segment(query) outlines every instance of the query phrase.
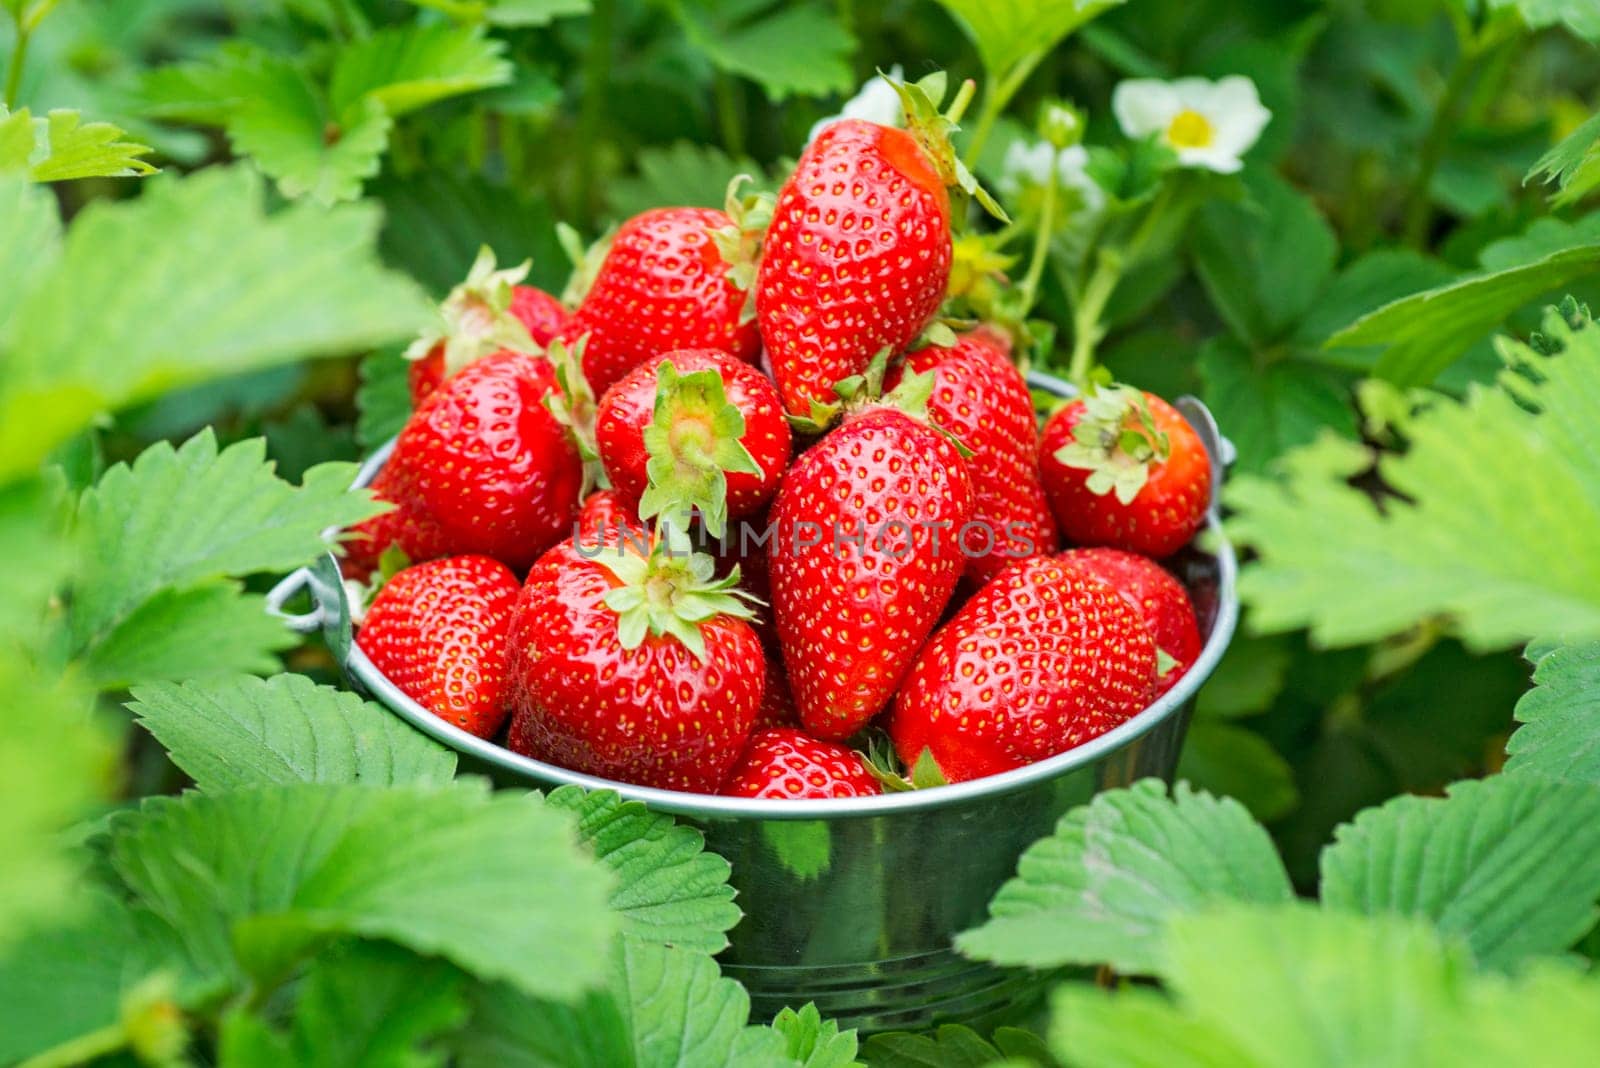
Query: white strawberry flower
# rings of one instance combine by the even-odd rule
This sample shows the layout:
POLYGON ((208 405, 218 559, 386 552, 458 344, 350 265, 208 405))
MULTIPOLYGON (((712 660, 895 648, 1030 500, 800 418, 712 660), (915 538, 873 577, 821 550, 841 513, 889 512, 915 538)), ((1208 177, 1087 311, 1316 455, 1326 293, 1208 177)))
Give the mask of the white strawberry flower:
POLYGON ((1262 104, 1253 80, 1237 74, 1214 82, 1201 78, 1184 78, 1169 82, 1153 79, 1128 79, 1115 86, 1111 107, 1125 135, 1137 139, 1154 134, 1176 152, 1180 165, 1234 174, 1242 167, 1241 157, 1255 144, 1272 115, 1262 104))
POLYGON ((1048 179, 1052 156, 1056 164, 1057 180, 1060 186, 1077 192, 1086 210, 1092 214, 1104 206, 1105 193, 1087 172, 1088 152, 1082 145, 1074 145, 1058 150, 1045 141, 1030 143, 1019 140, 1010 145, 1002 162, 1001 172, 996 182, 997 189, 1007 197, 1019 197, 1024 186, 1043 186, 1048 179))
MULTIPOLYGON (((823 118, 813 125, 808 136, 808 143, 816 138, 823 128, 841 119, 852 118, 867 120, 881 125, 899 127, 904 125, 904 107, 896 91, 883 75, 876 75, 863 84, 858 93, 845 103, 838 114, 823 118)), ((896 65, 888 72, 888 76, 896 81, 904 81, 903 67, 896 65)))

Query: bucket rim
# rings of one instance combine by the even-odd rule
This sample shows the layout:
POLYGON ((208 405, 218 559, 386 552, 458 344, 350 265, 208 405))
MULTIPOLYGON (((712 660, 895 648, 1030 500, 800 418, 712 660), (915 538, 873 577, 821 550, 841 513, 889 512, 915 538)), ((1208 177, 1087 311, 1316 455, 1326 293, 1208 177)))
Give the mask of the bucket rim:
MULTIPOLYGON (((750 799, 691 793, 634 785, 578 772, 516 753, 454 726, 425 709, 382 675, 352 639, 341 667, 380 704, 431 739, 544 790, 573 785, 588 791, 607 790, 660 812, 703 820, 803 821, 851 819, 952 808, 1014 793, 1087 767, 1131 743, 1181 712, 1216 668, 1231 641, 1238 623, 1237 562, 1234 550, 1224 536, 1214 499, 1200 537, 1200 551, 1214 559, 1217 569, 1216 614, 1200 654, 1179 682, 1145 709, 1117 727, 1064 752, 1023 767, 963 783, 866 797, 807 800, 750 799)), ((1199 402, 1190 402, 1202 415, 1197 428, 1213 456, 1214 487, 1221 487, 1221 469, 1229 449, 1199 402)), ((394 447, 391 439, 364 461, 353 484, 366 487, 394 447)), ((1075 392, 1062 379, 1032 371, 1027 377, 1032 387, 1064 398, 1075 392)), ((348 615, 341 582, 337 587, 340 605, 320 605, 321 611, 348 615)), ((329 556, 337 570, 338 558, 329 556)))

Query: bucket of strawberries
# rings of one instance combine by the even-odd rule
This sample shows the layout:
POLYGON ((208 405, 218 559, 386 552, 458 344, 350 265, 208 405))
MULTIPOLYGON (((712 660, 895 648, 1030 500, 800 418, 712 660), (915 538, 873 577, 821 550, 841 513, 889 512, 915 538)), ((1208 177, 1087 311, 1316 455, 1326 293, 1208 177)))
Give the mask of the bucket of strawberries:
POLYGON ((1191 699, 1226 647, 1236 619, 1232 554, 1215 529, 1214 497, 1228 448, 1202 406, 1095 379, 1072 383, 1018 367, 1031 333, 1019 316, 977 316, 951 302, 952 234, 973 201, 1001 211, 954 159, 936 83, 901 86, 909 129, 844 118, 820 131, 774 198, 730 189, 726 208, 658 208, 626 221, 599 250, 567 302, 522 283, 526 268, 499 269, 487 253, 441 307, 440 325, 407 352, 414 410, 400 434, 366 463, 360 479, 393 507, 348 533, 342 556, 295 577, 274 598, 309 582, 319 609, 300 623, 322 628, 353 683, 502 783, 602 790, 696 822, 725 859, 746 914, 723 961, 764 1013, 810 1001, 848 1027, 910 1027, 997 1010, 1028 994, 1018 979, 958 956, 951 938, 977 921, 1025 847, 1096 790, 1174 771, 1191 699))

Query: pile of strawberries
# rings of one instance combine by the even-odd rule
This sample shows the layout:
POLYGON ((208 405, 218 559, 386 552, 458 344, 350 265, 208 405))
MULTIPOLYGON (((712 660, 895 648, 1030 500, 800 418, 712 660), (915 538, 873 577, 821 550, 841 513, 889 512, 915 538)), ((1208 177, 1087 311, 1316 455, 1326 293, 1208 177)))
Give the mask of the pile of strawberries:
POLYGON ((807 149, 776 199, 730 195, 727 210, 668 208, 643 213, 618 228, 575 308, 521 282, 527 269, 500 271, 487 255, 443 305, 443 327, 409 351, 414 409, 373 489, 395 507, 349 534, 345 576, 379 586, 358 629, 359 648, 401 689, 447 722, 529 756, 611 780, 684 791, 779 799, 845 797, 992 775, 1059 754, 1126 721, 1176 682, 1201 650, 1194 612, 1183 586, 1155 561, 1184 547, 1202 523, 1212 487, 1209 461, 1193 429, 1163 400, 1124 386, 1101 386, 1059 408, 1042 428, 1004 328, 942 321, 952 266, 952 213, 964 213, 973 182, 955 159, 926 84, 900 87, 912 122, 908 131, 847 118, 828 126, 807 149))

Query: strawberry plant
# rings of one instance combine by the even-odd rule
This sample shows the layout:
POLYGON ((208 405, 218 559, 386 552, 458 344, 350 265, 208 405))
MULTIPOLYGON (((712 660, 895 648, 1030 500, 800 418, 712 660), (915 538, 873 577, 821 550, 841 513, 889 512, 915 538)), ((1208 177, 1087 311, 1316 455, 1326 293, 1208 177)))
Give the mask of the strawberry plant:
POLYGON ((617 1066, 1588 1065, 1600 1060, 1600 325, 1600 6, 1583 0, 794 0, 0 0, 0 911, 0 1064, 617 1066))

